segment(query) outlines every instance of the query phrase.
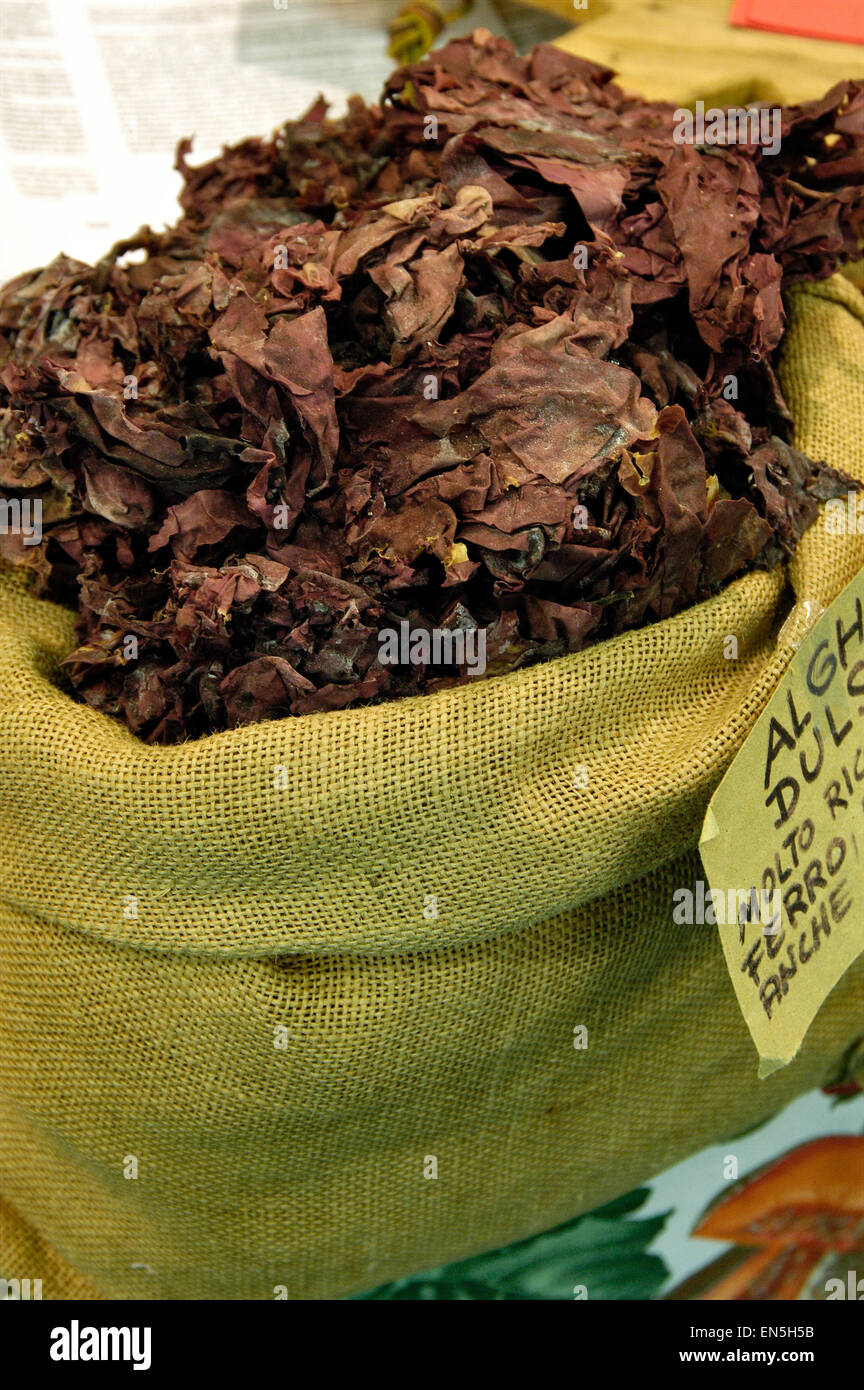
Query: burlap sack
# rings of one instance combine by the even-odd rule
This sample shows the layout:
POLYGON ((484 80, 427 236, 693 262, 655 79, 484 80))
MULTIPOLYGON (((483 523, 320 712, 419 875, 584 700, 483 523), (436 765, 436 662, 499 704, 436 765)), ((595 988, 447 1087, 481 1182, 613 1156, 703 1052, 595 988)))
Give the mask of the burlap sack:
MULTIPOLYGON (((832 992, 795 1063, 764 1082, 712 929, 672 925, 672 892, 703 876, 695 848, 708 799, 787 665, 796 635, 864 564, 864 536, 832 536, 818 523, 787 571, 749 574, 697 609, 551 664, 426 698, 263 724, 170 749, 150 749, 109 719, 76 703, 56 681, 56 662, 70 646, 72 615, 29 596, 15 574, 0 584, 0 768, 3 834, 0 935, 0 1275, 43 1279, 43 1296, 256 1298, 338 1296, 530 1234, 612 1197, 708 1142, 732 1136, 831 1075, 863 1027, 861 960, 832 992), (723 657, 727 634, 739 638, 738 661, 723 657), (588 1049, 573 1048, 576 1026, 588 1027, 588 1049)), ((783 377, 803 448, 864 478, 864 296, 840 276, 794 295, 783 377)))

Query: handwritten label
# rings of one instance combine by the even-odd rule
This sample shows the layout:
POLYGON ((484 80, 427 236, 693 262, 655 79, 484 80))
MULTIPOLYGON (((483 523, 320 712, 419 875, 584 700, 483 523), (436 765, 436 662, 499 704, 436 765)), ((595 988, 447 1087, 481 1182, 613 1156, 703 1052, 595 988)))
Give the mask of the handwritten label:
POLYGON ((737 997, 760 1056, 759 1075, 765 1077, 792 1060, 821 1004, 864 947, 864 570, 829 607, 802 642, 783 679, 709 803, 699 847, 712 893, 736 894, 737 913, 717 928, 737 997))

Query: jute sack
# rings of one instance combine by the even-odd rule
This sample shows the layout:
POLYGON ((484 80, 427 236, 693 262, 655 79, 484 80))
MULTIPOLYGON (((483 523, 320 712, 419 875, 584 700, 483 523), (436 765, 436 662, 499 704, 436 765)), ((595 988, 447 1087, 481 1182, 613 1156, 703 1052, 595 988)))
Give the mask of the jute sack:
MULTIPOLYGON (((864 1027, 862 960, 836 986, 793 1064, 763 1082, 713 930, 672 924, 673 891, 702 877, 696 846, 707 801, 789 662, 798 635, 864 564, 864 536, 833 536, 818 522, 787 569, 746 575, 701 607, 556 662, 435 696, 248 727, 169 749, 148 748, 111 720, 76 703, 57 680, 56 663, 71 645, 72 614, 30 596, 16 573, 0 583, 0 769, 2 832, 0 964, 0 1276, 43 1279, 43 1297, 272 1298, 279 1285, 293 1298, 336 1297, 530 1234, 607 1200, 706 1143, 731 1137, 832 1075, 864 1027), (724 658, 725 636, 738 637, 738 660, 724 658), (573 1047, 577 1026, 587 1027, 588 1049, 573 1047)), ((864 478, 864 297, 842 276, 792 295, 783 377, 802 448, 864 478)))

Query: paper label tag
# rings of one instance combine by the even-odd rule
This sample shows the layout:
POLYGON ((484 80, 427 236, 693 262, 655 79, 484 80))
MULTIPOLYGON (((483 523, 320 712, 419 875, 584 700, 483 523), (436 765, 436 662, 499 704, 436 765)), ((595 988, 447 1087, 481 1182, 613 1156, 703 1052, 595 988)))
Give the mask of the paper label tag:
POLYGON ((709 923, 715 920, 739 1003, 760 1056, 759 1076, 766 1076, 792 1060, 824 999, 864 947, 864 569, 822 615, 802 642, 779 686, 713 796, 707 812, 699 846, 709 887, 709 923))

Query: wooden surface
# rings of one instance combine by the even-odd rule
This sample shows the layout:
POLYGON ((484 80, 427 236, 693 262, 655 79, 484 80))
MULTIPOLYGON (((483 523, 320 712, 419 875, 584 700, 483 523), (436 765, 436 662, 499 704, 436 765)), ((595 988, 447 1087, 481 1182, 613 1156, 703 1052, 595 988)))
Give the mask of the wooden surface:
POLYGON ((840 80, 851 76, 864 77, 864 52, 859 46, 737 28, 727 24, 733 0, 589 0, 586 11, 574 10, 571 0, 522 0, 533 7, 573 19, 578 27, 555 41, 561 46, 617 69, 622 85, 652 98, 666 98, 688 105, 701 98, 708 102, 763 100, 794 101, 815 98, 840 80))

